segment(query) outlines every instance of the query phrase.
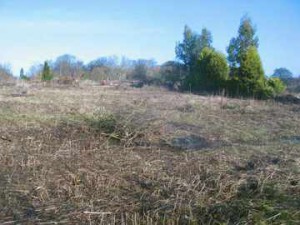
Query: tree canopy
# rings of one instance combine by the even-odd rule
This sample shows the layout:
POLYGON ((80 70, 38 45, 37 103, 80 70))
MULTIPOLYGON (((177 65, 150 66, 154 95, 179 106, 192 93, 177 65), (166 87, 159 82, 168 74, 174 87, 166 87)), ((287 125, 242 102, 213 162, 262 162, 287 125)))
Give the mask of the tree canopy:
POLYGON ((263 86, 265 81, 265 77, 263 68, 261 60, 257 50, 256 47, 252 46, 248 48, 248 49, 245 53, 241 55, 239 74, 240 83, 242 88, 241 91, 242 91, 244 95, 254 96, 258 90, 259 89, 263 86))
POLYGON ((259 40, 256 34, 256 29, 249 16, 245 16, 241 19, 237 37, 231 38, 227 51, 228 55, 227 58, 221 53, 215 50, 212 45, 212 34, 204 27, 200 35, 187 26, 184 27, 183 40, 177 44, 175 50, 177 58, 183 65, 185 78, 181 79, 183 84, 183 89, 194 91, 206 91, 216 93, 226 88, 226 93, 232 96, 238 96, 264 98, 273 96, 284 90, 284 84, 276 79, 268 79, 265 75, 261 59, 258 52, 259 40))
POLYGON ((272 77, 276 77, 281 79, 284 80, 293 78, 293 75, 291 71, 286 68, 279 68, 275 69, 275 70, 272 76, 272 77))
POLYGON ((238 31, 238 35, 236 38, 232 38, 229 45, 227 49, 229 65, 233 68, 238 67, 241 62, 242 58, 242 55, 246 53, 246 52, 250 47, 254 47, 258 48, 259 44, 259 40, 257 36, 256 35, 256 29, 253 24, 251 19, 247 16, 244 16, 241 20, 241 22, 238 31))
POLYGON ((207 29, 203 28, 201 33, 200 35, 197 33, 193 31, 186 25, 184 28, 183 37, 183 41, 178 43, 175 50, 176 56, 184 65, 187 71, 192 71, 202 50, 206 47, 211 47, 212 43, 212 36, 211 32, 207 29))
POLYGON ((83 62, 77 59, 76 56, 71 55, 67 54, 65 54, 56 58, 56 60, 52 63, 51 67, 54 73, 55 72, 57 75, 62 76, 68 76, 75 77, 79 76, 83 67, 83 62))
POLYGON ((202 51, 198 59, 197 64, 197 69, 193 78, 195 81, 193 82, 195 87, 194 88, 198 90, 208 91, 216 93, 221 91, 221 89, 225 87, 225 83, 229 76, 229 68, 227 63, 226 58, 223 54, 210 48, 205 47, 202 51))

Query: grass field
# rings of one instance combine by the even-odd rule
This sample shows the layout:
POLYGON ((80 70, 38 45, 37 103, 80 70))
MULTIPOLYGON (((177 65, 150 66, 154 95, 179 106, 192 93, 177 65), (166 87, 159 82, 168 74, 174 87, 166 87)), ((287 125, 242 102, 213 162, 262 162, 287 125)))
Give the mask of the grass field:
POLYGON ((146 87, 141 89, 125 88, 107 88, 96 86, 88 86, 57 88, 32 85, 21 95, 16 94, 17 87, 0 87, 0 224, 198 224, 300 224, 300 105, 284 105, 270 101, 241 100, 222 97, 201 96, 171 92, 157 88, 146 87))

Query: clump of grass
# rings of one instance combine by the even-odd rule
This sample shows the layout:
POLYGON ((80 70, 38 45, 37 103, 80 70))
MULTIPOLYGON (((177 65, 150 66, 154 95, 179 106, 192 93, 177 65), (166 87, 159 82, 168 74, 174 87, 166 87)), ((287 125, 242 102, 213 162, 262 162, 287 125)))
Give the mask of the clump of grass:
POLYGON ((144 120, 147 116, 138 111, 134 111, 130 113, 122 112, 115 112, 117 113, 110 112, 96 111, 92 116, 84 117, 84 120, 93 131, 97 133, 101 134, 107 137, 111 140, 117 141, 124 146, 128 147, 137 146, 149 146, 152 138, 157 133, 154 129, 155 124, 150 124, 154 119, 144 120))
POLYGON ((89 118, 86 118, 86 120, 91 127, 97 131, 102 132, 109 134, 110 134, 114 133, 117 129, 118 123, 117 125, 117 120, 113 114, 108 113, 104 113, 100 114, 94 114, 93 117, 89 118))
POLYGON ((231 103, 227 103, 222 105, 222 109, 229 110, 239 110, 240 109, 240 105, 238 104, 231 103))

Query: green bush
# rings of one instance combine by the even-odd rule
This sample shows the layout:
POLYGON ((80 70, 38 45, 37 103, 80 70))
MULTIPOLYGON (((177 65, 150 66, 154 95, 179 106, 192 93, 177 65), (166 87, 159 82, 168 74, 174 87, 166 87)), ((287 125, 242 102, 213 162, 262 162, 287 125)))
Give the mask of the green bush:
POLYGON ((102 114, 97 114, 92 117, 93 118, 88 118, 86 119, 87 121, 90 125, 93 128, 97 131, 102 132, 109 134, 111 134, 115 132, 117 128, 117 121, 114 115, 106 113, 102 114))
POLYGON ((268 99, 273 98, 285 91, 286 87, 282 81, 278 78, 271 78, 269 79, 265 79, 264 82, 259 83, 256 90, 256 97, 260 99, 268 99))
POLYGON ((275 95, 276 95, 280 94, 286 90, 286 86, 280 78, 270 78, 267 83, 269 87, 271 87, 273 90, 275 95))
POLYGON ((213 49, 205 47, 201 53, 197 63, 196 69, 193 75, 189 77, 189 81, 191 85, 192 91, 206 91, 216 93, 220 91, 225 88, 225 83, 229 78, 229 68, 227 64, 226 57, 222 53, 218 52, 213 49))
POLYGON ((267 99, 272 98, 281 93, 285 90, 285 86, 283 82, 278 78, 274 78, 266 79, 260 58, 256 48, 254 47, 250 47, 245 54, 242 55, 241 60, 240 67, 236 73, 232 76, 230 80, 226 82, 226 88, 228 96, 237 97, 251 97, 259 99, 267 99))
POLYGON ((274 97, 275 95, 274 96, 274 91, 272 87, 268 85, 267 81, 265 80, 261 82, 260 82, 256 88, 255 91, 255 97, 259 99, 269 99, 274 97))

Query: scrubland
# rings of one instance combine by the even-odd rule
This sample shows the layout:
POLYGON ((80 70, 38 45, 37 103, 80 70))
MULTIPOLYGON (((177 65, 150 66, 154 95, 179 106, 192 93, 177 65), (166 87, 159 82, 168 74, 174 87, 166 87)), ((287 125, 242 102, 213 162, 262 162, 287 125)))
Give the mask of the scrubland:
POLYGON ((0 87, 0 224, 205 224, 300 224, 300 104, 282 104, 272 101, 233 99, 217 96, 202 96, 172 92, 158 88, 146 87, 139 89, 127 87, 111 88, 89 85, 81 85, 77 87, 45 87, 41 85, 28 85, 22 94, 16 86, 0 87))

